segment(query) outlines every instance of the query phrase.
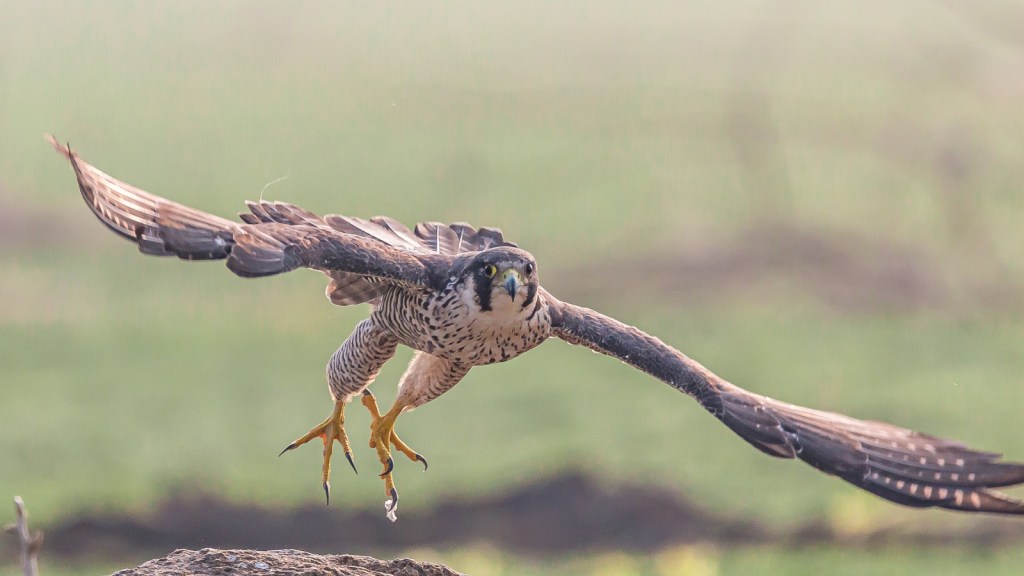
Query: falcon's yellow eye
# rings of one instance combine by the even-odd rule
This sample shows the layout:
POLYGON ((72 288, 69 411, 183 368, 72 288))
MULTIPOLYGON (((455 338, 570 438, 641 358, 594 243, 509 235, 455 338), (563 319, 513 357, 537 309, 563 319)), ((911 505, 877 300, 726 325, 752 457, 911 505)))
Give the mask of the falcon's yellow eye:
POLYGON ((492 278, 496 275, 497 271, 496 267, 492 264, 488 264, 484 266, 483 271, 484 275, 488 278, 492 278))

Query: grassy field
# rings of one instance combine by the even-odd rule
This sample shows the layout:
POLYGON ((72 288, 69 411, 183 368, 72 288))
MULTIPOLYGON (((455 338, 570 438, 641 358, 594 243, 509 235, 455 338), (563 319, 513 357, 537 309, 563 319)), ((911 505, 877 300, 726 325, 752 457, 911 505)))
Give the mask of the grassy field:
POLYGON ((666 551, 654 557, 634 557, 618 554, 598 554, 585 559, 548 563, 525 563, 501 557, 485 550, 470 551, 462 554, 438 557, 457 569, 479 576, 519 576, 552 574, 610 576, 739 576, 752 573, 809 576, 825 574, 840 576, 868 574, 883 576, 950 576, 958 574, 984 574, 994 576, 1017 574, 1022 556, 1019 551, 1008 551, 994 554, 956 551, 833 551, 812 549, 800 552, 760 550, 724 551, 687 547, 666 551))
MULTIPOLYGON (((280 176, 263 194, 321 212, 495 225, 538 257, 546 287, 563 297, 557 271, 597 265, 609 256, 690 251, 768 221, 910 247, 942 265, 942 279, 994 278, 1012 288, 1024 283, 1024 110, 1024 30, 1012 28, 1022 10, 1010 2, 869 2, 851 6, 733 1, 651 4, 641 11, 607 2, 582 8, 476 3, 372 8, 335 4, 182 3, 165 5, 0 2, 0 201, 15 217, 1 220, 0 310, 0 494, 25 496, 36 522, 51 522, 89 508, 143 511, 172 489, 204 490, 235 500, 288 505, 321 499, 317 448, 275 458, 280 449, 330 410, 322 366, 366 310, 331 307, 322 295, 324 276, 306 271, 256 282, 240 281, 221 267, 145 258, 98 226, 80 203, 70 170, 41 140, 52 131, 98 167, 133 184, 213 212, 231 214, 280 176)), ((897 509, 803 466, 761 456, 679 393, 608 358, 553 341, 514 363, 474 370, 459 388, 398 422, 402 437, 430 458, 430 472, 400 461, 396 478, 407 508, 423 507, 451 494, 480 494, 571 468, 587 469, 611 481, 644 481, 668 486, 716 511, 788 522, 823 514, 838 523, 956 522, 955 515, 897 509)), ((671 296, 582 301, 657 335, 737 384, 780 399, 947 435, 1022 460, 1020 422, 1024 414, 1024 325, 1019 307, 967 306, 914 310, 836 310, 789 282, 748 289, 740 299, 680 303, 671 296)), ((1019 550, 980 559, 971 552, 718 552, 696 558, 712 573, 817 573, 841 565, 851 573, 967 573, 980 560, 996 574, 1020 564, 1019 550)), ((380 481, 335 467, 337 505, 377 510, 382 504, 380 481)), ((568 573, 660 573, 656 560, 613 556, 559 566, 568 573)), ((532 573, 530 565, 469 550, 452 562, 483 562, 472 573, 532 573)), ((355 406, 348 416, 360 470, 374 470, 365 412, 355 406)), ((406 349, 383 371, 374 392, 388 404, 409 353, 406 349)), ((615 269, 592 279, 614 282, 615 269)))

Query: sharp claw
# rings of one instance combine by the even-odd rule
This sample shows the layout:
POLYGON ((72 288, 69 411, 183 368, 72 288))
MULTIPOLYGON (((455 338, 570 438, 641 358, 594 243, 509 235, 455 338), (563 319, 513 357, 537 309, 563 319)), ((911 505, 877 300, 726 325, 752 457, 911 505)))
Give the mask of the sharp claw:
POLYGON ((416 454, 415 456, 416 460, 422 462, 424 466, 424 470, 425 472, 428 468, 428 463, 426 459, 421 455, 420 454, 416 454))
POLYGON ((372 392, 367 389, 364 389, 362 393, 365 396, 373 396, 372 392))
POLYGON ((328 481, 324 481, 323 484, 324 491, 325 491, 327 506, 329 506, 330 500, 330 485, 328 481))
POLYGON ((382 479, 392 472, 394 466, 394 462, 393 458, 389 456, 386 463, 386 468, 384 472, 380 476, 382 479))
POLYGON ((359 473, 358 472, 355 465, 352 456, 353 455, 349 452, 345 452, 345 455, 352 468, 357 475, 359 473))
POLYGON ((279 452, 279 457, 284 454, 284 453, 293 449, 296 447, 296 443, 292 441, 280 454, 279 452))
POLYGON ((398 496, 397 491, 394 487, 390 492, 392 498, 392 502, 390 507, 386 512, 391 513, 396 509, 398 500, 398 496))

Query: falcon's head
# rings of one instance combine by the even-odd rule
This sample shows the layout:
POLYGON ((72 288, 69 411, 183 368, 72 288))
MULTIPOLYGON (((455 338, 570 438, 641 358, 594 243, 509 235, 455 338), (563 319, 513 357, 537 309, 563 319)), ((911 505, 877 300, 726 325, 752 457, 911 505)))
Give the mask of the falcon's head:
POLYGON ((482 251, 471 260, 463 271, 463 276, 474 291, 474 298, 479 305, 481 311, 508 312, 514 314, 521 312, 535 302, 539 283, 535 259, 529 252, 516 248, 505 246, 482 251))

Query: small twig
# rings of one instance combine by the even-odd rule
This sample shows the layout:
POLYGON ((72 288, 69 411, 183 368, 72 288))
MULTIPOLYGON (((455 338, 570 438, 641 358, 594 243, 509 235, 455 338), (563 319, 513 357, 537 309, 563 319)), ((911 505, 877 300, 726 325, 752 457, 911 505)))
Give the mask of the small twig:
POLYGON ((24 576, 39 576, 37 562, 37 557, 43 541, 43 531, 37 531, 35 535, 30 535, 27 519, 28 515, 21 497, 15 497, 14 500, 17 519, 17 523, 6 528, 7 532, 15 534, 19 539, 20 561, 24 576))

